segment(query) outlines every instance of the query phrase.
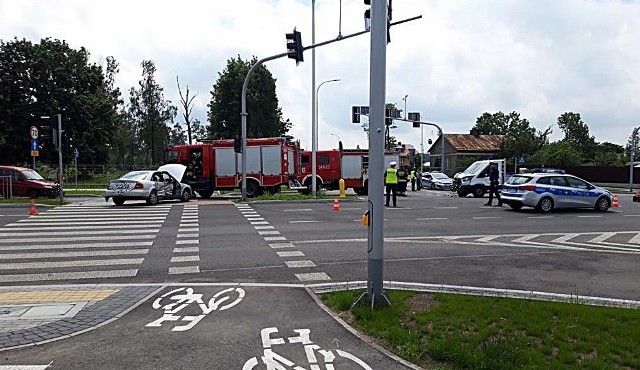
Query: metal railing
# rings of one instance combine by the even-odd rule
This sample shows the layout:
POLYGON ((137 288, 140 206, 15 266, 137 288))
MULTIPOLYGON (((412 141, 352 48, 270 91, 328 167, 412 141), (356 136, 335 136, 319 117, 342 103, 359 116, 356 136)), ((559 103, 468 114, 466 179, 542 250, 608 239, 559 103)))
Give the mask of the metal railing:
POLYGON ((12 180, 11 176, 0 176, 0 196, 3 198, 8 199, 12 198, 12 180))

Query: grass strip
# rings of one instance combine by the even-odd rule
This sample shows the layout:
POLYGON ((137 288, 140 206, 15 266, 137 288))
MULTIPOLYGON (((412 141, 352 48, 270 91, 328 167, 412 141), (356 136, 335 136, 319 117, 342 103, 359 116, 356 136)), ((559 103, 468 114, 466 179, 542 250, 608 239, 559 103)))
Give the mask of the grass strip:
MULTIPOLYGON (((30 205, 30 198, 22 197, 13 197, 15 198, 4 199, 0 199, 0 204, 21 204, 30 205)), ((35 199, 35 204, 48 205, 60 205, 60 201, 59 198, 39 198, 35 199)), ((66 200, 62 204, 69 204, 66 200)))
POLYGON ((439 293, 435 294, 409 291, 387 291, 392 307, 373 310, 365 306, 350 307, 363 291, 351 290, 320 294, 321 299, 351 325, 368 335, 395 354, 424 368, 435 369, 640 369, 640 310, 583 305, 574 303, 564 303, 439 293))

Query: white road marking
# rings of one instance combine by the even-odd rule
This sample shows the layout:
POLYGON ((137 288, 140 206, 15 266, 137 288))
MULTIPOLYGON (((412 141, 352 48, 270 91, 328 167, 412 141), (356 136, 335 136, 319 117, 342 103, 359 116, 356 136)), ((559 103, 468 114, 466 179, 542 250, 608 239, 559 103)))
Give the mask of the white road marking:
POLYGON ((194 255, 192 256, 173 256, 170 261, 171 263, 190 262, 196 262, 200 261, 200 259, 198 255, 194 255))
POLYGON ((294 221, 290 221, 288 222, 292 224, 297 223, 323 223, 324 221, 305 220, 304 220, 296 220, 294 221))
POLYGON ((199 244, 199 240, 177 240, 176 243, 176 245, 193 244, 199 244))
POLYGON ((253 213, 251 214, 244 214, 245 219, 246 218, 259 217, 261 216, 257 213, 253 213))
POLYGON ((626 217, 640 217, 640 215, 636 215, 626 214, 622 216, 626 217))
POLYGON ((65 214, 55 213, 57 214, 51 214, 47 212, 43 212, 31 217, 30 219, 59 219, 63 218, 67 219, 72 218, 80 218, 84 216, 98 219, 101 218, 138 218, 136 219, 151 217, 158 217, 167 216, 167 212, 159 212, 149 213, 142 215, 135 215, 129 212, 125 213, 115 213, 101 212, 95 211, 97 212, 92 212, 82 213, 76 212, 65 214))
POLYGON ((249 221, 264 221, 264 218, 260 217, 257 217, 253 218, 245 218, 249 221))
POLYGON ((359 207, 354 207, 356 208, 340 208, 343 210, 360 210, 363 208, 359 207))
POLYGON ((582 218, 600 218, 603 216, 599 215, 580 215, 577 217, 582 218))
POLYGON ((640 244, 640 233, 638 233, 630 239, 628 243, 636 244, 640 244))
POLYGON ((42 258, 61 258, 84 257, 102 256, 125 255, 147 254, 150 249, 128 249, 124 250, 102 250, 86 251, 64 252, 45 252, 23 253, 0 254, 0 260, 17 259, 42 258))
POLYGON ((495 216, 480 216, 478 217, 473 217, 474 220, 493 219, 500 219, 503 217, 495 216))
POLYGON ((26 245, 4 246, 0 245, 0 251, 9 251, 32 250, 39 250, 44 249, 51 250, 55 249, 94 248, 103 248, 126 247, 139 247, 150 246, 154 243, 151 241, 138 241, 134 242, 128 241, 126 242, 113 242, 91 243, 69 244, 62 244, 53 246, 49 244, 35 245, 26 245))
POLYGON ((513 240, 513 242, 517 242, 515 243, 521 242, 523 243, 535 238, 541 236, 540 234, 532 234, 530 235, 526 235, 513 240))
POLYGON ((253 229, 259 230, 263 230, 274 229, 274 226, 268 225, 258 225, 253 227, 255 228, 253 229))
POLYGON ((318 272, 320 273, 309 273, 295 274, 296 277, 301 281, 324 281, 331 280, 331 278, 327 274, 323 272, 318 272))
MULTIPOLYGON (((43 233, 43 229, 38 232, 20 233, 4 232, 0 232, 0 238, 7 237, 23 237, 34 236, 36 237, 44 235, 51 236, 79 235, 85 235, 89 232, 85 231, 67 231, 47 232, 43 233)), ((90 233, 94 235, 99 234, 105 235, 110 234, 132 234, 151 233, 155 233, 159 232, 159 229, 149 229, 145 230, 92 230, 90 233)))
MULTIPOLYGON (((98 218, 93 217, 75 218, 42 218, 39 216, 32 216, 26 219, 19 220, 16 222, 23 223, 46 223, 50 224, 57 223, 82 222, 105 222, 105 223, 110 221, 116 223, 124 222, 128 221, 141 222, 140 217, 111 217, 107 216, 98 218)), ((156 217, 144 218, 144 221, 155 221, 162 222, 166 219, 166 215, 162 217, 156 217)))
POLYGON ((278 251, 280 252, 276 252, 279 257, 300 257, 305 256, 303 252, 299 251, 278 251))
POLYGON ((0 370, 44 370, 48 368, 50 364, 48 365, 0 365, 0 370))
POLYGON ((173 249, 173 253, 195 253, 199 252, 199 247, 177 247, 173 249))
POLYGON ((306 209, 288 209, 282 210, 285 212, 294 212, 307 211, 311 211, 313 210, 308 208, 306 209))
POLYGON ((199 234, 197 233, 188 233, 186 234, 177 234, 177 238, 198 238, 199 236, 199 234))
POLYGON ((143 262, 144 258, 131 258, 129 259, 118 259, 96 260, 82 260, 47 262, 44 261, 38 262, 8 263, 0 263, 0 270, 9 270, 32 269, 57 268, 76 267, 101 266, 120 265, 137 265, 143 262))
POLYGON ((199 226, 198 222, 190 222, 192 223, 186 222, 181 222, 179 225, 180 228, 196 227, 199 226))
MULTIPOLYGON (((32 239, 0 239, 0 243, 6 244, 15 243, 22 243, 45 242, 61 242, 78 241, 99 240, 103 240, 106 238, 103 236, 83 236, 81 237, 71 237, 53 238, 43 237, 32 239)), ((107 238, 113 240, 142 239, 155 239, 157 235, 112 235, 107 238)))
POLYGON ((575 233, 568 233, 566 234, 550 241, 548 242, 551 243, 562 243, 574 238, 580 235, 581 234, 575 233))
POLYGON ((315 267, 316 265, 313 261, 309 260, 296 260, 292 261, 285 261, 285 263, 288 267, 293 268, 294 268, 315 267))
POLYGON ((181 216, 181 219, 184 220, 189 220, 198 219, 199 216, 188 216, 185 215, 181 216))
MULTIPOLYGON (((32 225, 20 224, 22 225, 13 226, 10 231, 40 231, 40 235, 44 234, 43 233, 43 227, 46 227, 46 235, 52 235, 49 231, 56 230, 88 230, 111 229, 117 228, 118 229, 146 229, 157 228, 161 225, 144 224, 132 225, 119 225, 115 226, 111 225, 103 226, 105 225, 93 225, 89 226, 85 225, 61 226, 39 225, 32 225)), ((146 230, 143 232, 150 232, 150 230, 146 230)))
POLYGON ((4 275, 0 275, 0 282, 17 282, 40 281, 64 280, 87 279, 109 278, 126 277, 133 277, 137 275, 138 269, 129 269, 127 270, 103 270, 97 271, 75 272, 46 273, 36 274, 24 274, 4 275))
POLYGON ((454 206, 445 206, 441 207, 432 207, 435 209, 457 209, 460 207, 454 206))
POLYGON ((489 235, 491 236, 486 236, 482 238, 477 239, 478 242, 490 242, 494 239, 498 238, 500 236, 496 235, 489 235))
POLYGON ((178 232, 180 233, 185 232, 199 232, 199 228, 195 227, 197 228, 179 228, 178 232))
POLYGON ((602 234, 594 238, 587 241, 587 243, 599 243, 603 242, 608 239, 615 235, 617 233, 611 232, 605 232, 607 233, 602 233, 602 234))
POLYGON ((287 240, 286 237, 285 237, 279 236, 281 237, 264 237, 264 240, 267 241, 282 241, 287 240))
POLYGON ((276 235, 281 233, 278 231, 258 231, 258 234, 261 235, 276 235))
POLYGON ((187 266, 185 267, 169 267, 169 274, 173 275, 174 274, 183 274, 193 273, 197 273, 201 272, 199 266, 187 266))
POLYGON ((283 248, 293 248, 294 246, 294 244, 290 243, 272 243, 274 244, 269 244, 270 247, 274 249, 283 248))
POLYGON ((249 223, 252 225, 267 225, 270 223, 266 221, 253 221, 249 223))
POLYGON ((440 217, 429 217, 427 218, 418 218, 415 220, 430 220, 428 221, 433 220, 447 220, 450 218, 440 217))
POLYGON ((545 219, 554 218, 554 216, 529 216, 526 218, 533 219, 545 219))

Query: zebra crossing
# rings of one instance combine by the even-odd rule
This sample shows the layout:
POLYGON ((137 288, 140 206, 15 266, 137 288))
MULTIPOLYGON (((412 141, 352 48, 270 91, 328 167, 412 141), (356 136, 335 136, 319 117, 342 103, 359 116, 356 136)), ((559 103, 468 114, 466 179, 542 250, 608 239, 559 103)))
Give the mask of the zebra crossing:
POLYGON ((627 254, 640 254, 640 231, 619 231, 611 232, 560 233, 516 234, 480 235, 435 236, 431 237, 385 238, 386 241, 405 243, 465 244, 475 245, 502 246, 524 248, 557 249, 576 251, 582 251, 627 254))
POLYGON ((0 227, 0 283, 31 282, 48 282, 66 280, 135 277, 151 247, 172 206, 172 204, 148 207, 117 208, 105 205, 67 205, 48 210, 34 216, 0 227))
POLYGON ((174 256, 170 259, 169 275, 198 273, 200 272, 199 239, 199 217, 197 205, 185 205, 181 217, 177 237, 176 246, 173 250, 174 256))

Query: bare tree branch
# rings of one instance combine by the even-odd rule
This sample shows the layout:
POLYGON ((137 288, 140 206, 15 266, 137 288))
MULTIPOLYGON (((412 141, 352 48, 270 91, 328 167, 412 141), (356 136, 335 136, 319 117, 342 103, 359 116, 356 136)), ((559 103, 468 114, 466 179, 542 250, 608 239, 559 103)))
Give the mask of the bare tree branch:
POLYGON ((183 116, 187 127, 188 139, 188 143, 192 145, 192 137, 191 120, 190 118, 193 107, 193 100, 197 97, 198 93, 190 97, 190 92, 188 84, 186 87, 186 94, 183 95, 180 85, 178 76, 176 76, 177 85, 183 110, 183 116))

